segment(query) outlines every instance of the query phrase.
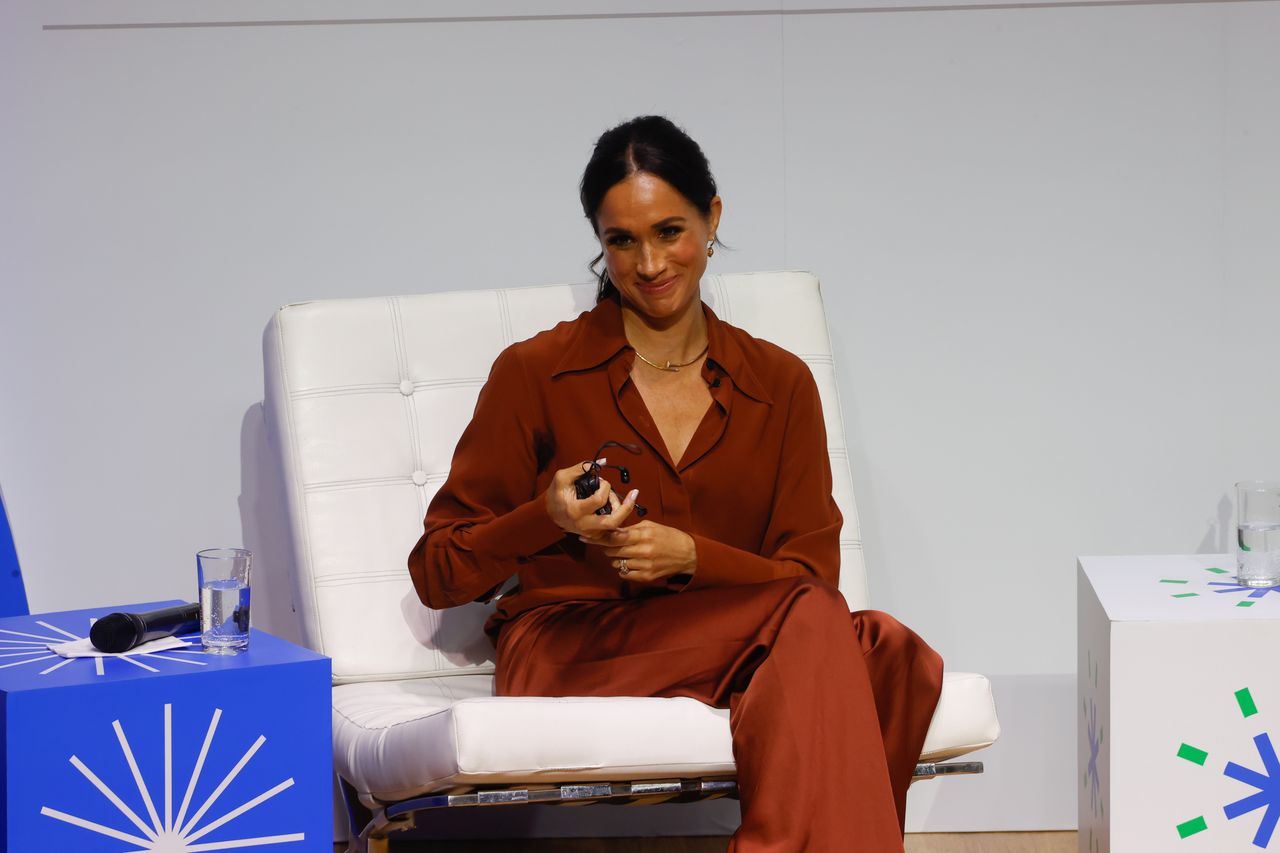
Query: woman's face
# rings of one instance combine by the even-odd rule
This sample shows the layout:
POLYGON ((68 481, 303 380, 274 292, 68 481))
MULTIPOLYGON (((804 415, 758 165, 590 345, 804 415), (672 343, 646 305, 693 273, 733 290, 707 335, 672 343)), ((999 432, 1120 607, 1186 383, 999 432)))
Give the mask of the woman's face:
POLYGON ((705 216, 681 193, 661 178, 645 172, 638 172, 610 188, 603 199, 596 217, 597 230, 610 279, 620 292, 624 303, 656 326, 666 325, 680 318, 699 302, 699 283, 707 264, 707 246, 719 222, 721 203, 718 196, 711 201, 709 215, 705 216))

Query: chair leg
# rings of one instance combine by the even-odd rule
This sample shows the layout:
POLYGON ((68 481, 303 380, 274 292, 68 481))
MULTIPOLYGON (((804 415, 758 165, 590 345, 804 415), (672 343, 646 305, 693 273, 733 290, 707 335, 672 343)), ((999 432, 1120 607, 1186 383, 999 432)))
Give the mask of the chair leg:
POLYGON ((384 836, 382 837, 371 837, 363 839, 358 837, 350 839, 345 853, 390 853, 390 837, 384 836))

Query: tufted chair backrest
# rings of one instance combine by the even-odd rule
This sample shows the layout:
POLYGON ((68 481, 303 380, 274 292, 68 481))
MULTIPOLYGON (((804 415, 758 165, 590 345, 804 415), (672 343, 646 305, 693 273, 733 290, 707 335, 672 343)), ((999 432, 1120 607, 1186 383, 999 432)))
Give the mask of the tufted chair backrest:
MULTIPOLYGON (((332 658, 335 683, 491 671, 493 651, 481 628, 491 606, 475 604, 439 612, 420 605, 408 575, 405 559, 420 534, 427 505, 446 477, 454 448, 495 358, 503 348, 593 307, 595 286, 583 284, 300 303, 280 308, 264 333, 266 421, 282 463, 296 566, 293 570, 295 604, 307 646, 332 658)), ((843 514, 841 587, 852 609, 867 607, 865 572, 828 332, 817 278, 805 272, 705 275, 702 296, 719 317, 802 357, 812 370, 822 395, 837 503, 843 514)))

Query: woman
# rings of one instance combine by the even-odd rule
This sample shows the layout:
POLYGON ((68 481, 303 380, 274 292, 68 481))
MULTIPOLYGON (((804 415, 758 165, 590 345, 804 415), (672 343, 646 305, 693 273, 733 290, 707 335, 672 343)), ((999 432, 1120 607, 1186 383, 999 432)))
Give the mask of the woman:
POLYGON ((498 358, 455 453, 449 478, 433 500, 409 565, 420 599, 436 609, 488 598, 515 573, 520 583, 500 600, 488 627, 497 647, 496 691, 501 695, 601 695, 684 696, 729 709, 743 819, 731 851, 901 851, 906 791, 941 687, 942 661, 916 635, 883 613, 849 611, 837 589, 841 517, 834 503, 820 401, 813 377, 800 359, 721 321, 700 301, 699 282, 715 246, 722 205, 706 159, 697 144, 665 118, 648 116, 624 123, 601 136, 581 183, 582 206, 601 244, 598 304, 593 310, 505 350, 498 358), (626 466, 633 487, 620 495, 610 481, 609 461, 626 466), (608 441, 632 443, 639 455, 615 447, 593 465, 595 449, 608 441), (598 489, 582 498, 575 482, 592 471, 600 475, 598 489))

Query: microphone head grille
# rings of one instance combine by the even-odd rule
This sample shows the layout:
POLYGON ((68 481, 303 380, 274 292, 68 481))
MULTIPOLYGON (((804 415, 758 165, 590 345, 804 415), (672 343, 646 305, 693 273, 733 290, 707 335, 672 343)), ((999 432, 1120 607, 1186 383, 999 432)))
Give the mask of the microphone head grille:
POLYGON ((98 650, 109 653, 122 653, 136 645, 139 638, 139 629, 127 613, 113 613, 96 621, 92 626, 90 632, 90 641, 98 650))

